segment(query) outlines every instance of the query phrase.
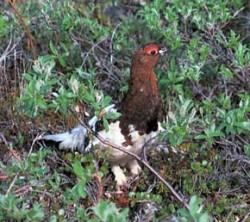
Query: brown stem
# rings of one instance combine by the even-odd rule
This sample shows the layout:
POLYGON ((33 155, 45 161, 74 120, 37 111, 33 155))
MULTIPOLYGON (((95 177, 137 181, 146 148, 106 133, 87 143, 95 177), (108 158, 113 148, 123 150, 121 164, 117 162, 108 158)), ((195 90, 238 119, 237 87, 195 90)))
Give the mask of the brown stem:
POLYGON ((7 141, 3 134, 0 133, 0 141, 3 141, 6 146, 8 150, 14 158, 20 162, 21 162, 21 159, 17 152, 10 147, 12 146, 9 146, 7 141))
POLYGON ((96 179, 99 187, 99 189, 97 189, 97 193, 98 191, 97 196, 97 203, 94 204, 98 204, 100 200, 103 195, 103 185, 101 181, 101 179, 98 173, 95 173, 91 176, 96 179))
POLYGON ((37 58, 37 55, 34 48, 33 40, 30 30, 27 25, 23 17, 18 10, 13 0, 8 0, 8 2, 11 6, 14 11, 18 16, 25 29, 28 36, 28 45, 30 46, 32 55, 34 60, 38 59, 37 58))

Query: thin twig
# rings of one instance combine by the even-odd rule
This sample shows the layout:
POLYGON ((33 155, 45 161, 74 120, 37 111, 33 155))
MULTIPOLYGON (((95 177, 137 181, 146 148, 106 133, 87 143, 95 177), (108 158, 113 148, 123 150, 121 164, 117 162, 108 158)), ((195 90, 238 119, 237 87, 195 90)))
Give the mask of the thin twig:
POLYGON ((237 11, 235 12, 231 19, 227 21, 223 24, 222 24, 220 28, 223 29, 231 22, 231 20, 238 16, 238 14, 242 12, 245 8, 246 7, 243 7, 241 8, 237 11))
POLYGON ((242 222, 244 222, 248 220, 250 216, 250 210, 243 219, 242 222))
POLYGON ((189 206, 187 205, 186 201, 181 198, 181 197, 167 181, 152 167, 151 167, 149 163, 148 163, 137 155, 127 150, 122 147, 115 144, 103 138, 84 123, 81 119, 76 116, 74 112, 70 109, 70 110, 72 113, 78 120, 81 125, 87 129, 87 131, 94 135, 101 143, 108 146, 118 150, 127 154, 133 157, 149 169, 165 186, 170 190, 173 195, 185 208, 189 210, 189 206))
POLYGON ((0 181, 4 181, 8 179, 8 176, 6 175, 0 175, 0 181))
POLYGON ((11 146, 10 147, 6 139, 2 133, 0 133, 0 142, 3 141, 6 146, 8 150, 14 158, 20 162, 21 162, 21 160, 20 156, 18 156, 17 152, 14 150, 13 150, 11 146))
POLYGON ((7 191, 5 195, 6 198, 14 185, 18 176, 19 176, 19 172, 18 171, 15 175, 15 176, 7 191))
POLYGON ((11 153, 14 158, 20 162, 21 162, 21 158, 20 157, 15 150, 14 150, 10 147, 8 147, 9 152, 11 153))
POLYGON ((98 184, 99 189, 96 191, 98 192, 97 195, 97 199, 96 203, 94 203, 95 205, 98 204, 103 195, 103 187, 100 176, 98 173, 94 173, 92 176, 92 178, 95 178, 98 184))
POLYGON ((38 59, 37 58, 37 54, 36 54, 33 42, 33 40, 30 30, 27 25, 24 18, 23 17, 18 10, 14 2, 15 1, 9 0, 8 1, 8 2, 11 6, 12 8, 19 18, 25 29, 28 36, 29 41, 28 42, 29 44, 28 45, 30 46, 32 55, 34 60, 38 59))
POLYGON ((110 55, 110 63, 113 64, 113 41, 116 33, 118 29, 121 24, 122 23, 118 23, 115 28, 113 32, 112 33, 110 44, 110 52, 111 50, 110 55))
POLYGON ((5 59, 6 61, 6 57, 10 55, 11 52, 15 49, 18 44, 19 43, 13 43, 13 46, 12 43, 12 36, 11 36, 7 47, 6 48, 3 52, 1 56, 0 57, 0 67, 2 63, 5 59))
POLYGON ((28 154, 28 157, 32 154, 33 148, 35 144, 39 139, 41 136, 39 133, 32 142, 32 144, 30 150, 28 154))

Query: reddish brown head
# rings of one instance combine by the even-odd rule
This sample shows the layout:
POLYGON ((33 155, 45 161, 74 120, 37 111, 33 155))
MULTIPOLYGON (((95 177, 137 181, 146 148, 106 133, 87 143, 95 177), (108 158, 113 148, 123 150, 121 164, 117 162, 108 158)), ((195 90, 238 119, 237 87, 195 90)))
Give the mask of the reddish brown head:
POLYGON ((136 51, 133 56, 132 61, 132 69, 134 65, 135 66, 139 68, 140 67, 141 67, 145 70, 149 70, 152 71, 157 63, 159 58, 166 50, 165 48, 161 48, 157 45, 153 43, 148 43, 141 48, 136 51))
POLYGON ((141 48, 137 50, 134 54, 132 58, 130 82, 129 91, 133 93, 135 91, 144 91, 144 95, 149 94, 158 94, 158 90, 156 77, 154 71, 154 69, 159 59, 160 55, 162 55, 166 50, 165 48, 161 48, 157 45, 152 43, 148 43, 141 48))

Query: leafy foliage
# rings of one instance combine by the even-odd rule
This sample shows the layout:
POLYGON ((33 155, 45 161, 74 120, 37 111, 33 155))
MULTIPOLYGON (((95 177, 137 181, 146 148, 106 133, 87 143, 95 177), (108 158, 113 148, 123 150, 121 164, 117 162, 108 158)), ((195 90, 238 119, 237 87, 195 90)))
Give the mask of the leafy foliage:
POLYGON ((202 200, 198 198, 195 196, 194 196, 190 199, 189 204, 189 209, 188 211, 184 209, 180 209, 179 212, 180 215, 178 219, 177 220, 182 222, 195 221, 200 222, 204 222, 211 221, 207 213, 203 213, 202 210, 202 205, 201 207, 202 200))
MULTIPOLYGON (((20 15, 7 3, 0 3, 3 7, 0 11, 0 62, 1 128, 0 141, 5 149, 1 149, 0 176, 0 220, 7 221, 133 221, 196 221, 203 222, 212 220, 225 221, 246 220, 249 208, 250 108, 249 84, 250 80, 249 20, 249 4, 241 0, 234 1, 224 0, 194 0, 186 2, 179 0, 166 1, 158 0, 143 4, 135 4, 124 1, 104 1, 100 3, 78 3, 70 0, 64 1, 21 1, 16 1, 20 15), (61 131, 72 128, 77 122, 69 110, 75 110, 85 121, 92 115, 99 116, 102 109, 111 103, 120 101, 127 89, 127 81, 129 77, 129 59, 133 50, 142 44, 154 41, 166 46, 169 50, 166 58, 162 58, 156 71, 166 110, 166 122, 162 125, 165 130, 160 138, 168 148, 172 147, 177 152, 171 153, 152 151, 148 153, 149 162, 184 196, 189 199, 188 210, 176 203, 168 190, 145 170, 145 174, 131 184, 130 193, 115 194, 113 182, 109 173, 109 167, 105 160, 105 153, 100 154, 98 150, 91 154, 64 153, 41 148, 42 144, 36 141, 36 135, 45 131, 61 131), (31 40, 24 27, 24 21, 33 38, 31 40)), ((107 129, 107 119, 116 119, 118 115, 104 116, 103 122, 107 129)))
POLYGON ((121 222, 126 222, 127 220, 128 213, 128 209, 125 209, 121 212, 119 212, 119 210, 115 205, 114 203, 109 203, 105 201, 101 201, 97 206, 92 207, 93 212, 95 213, 98 219, 96 220, 89 220, 92 221, 103 221, 118 222, 123 221, 121 222))

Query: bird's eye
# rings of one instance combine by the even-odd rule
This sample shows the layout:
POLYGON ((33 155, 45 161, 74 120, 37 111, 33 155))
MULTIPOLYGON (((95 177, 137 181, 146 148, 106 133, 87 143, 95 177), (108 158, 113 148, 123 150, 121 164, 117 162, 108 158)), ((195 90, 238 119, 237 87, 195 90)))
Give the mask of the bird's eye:
POLYGON ((155 49, 154 51, 153 49, 150 53, 151 55, 155 55, 156 53, 155 49))

